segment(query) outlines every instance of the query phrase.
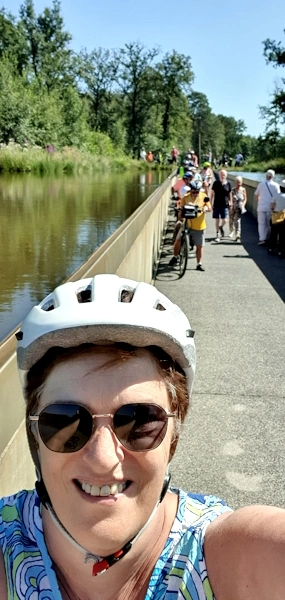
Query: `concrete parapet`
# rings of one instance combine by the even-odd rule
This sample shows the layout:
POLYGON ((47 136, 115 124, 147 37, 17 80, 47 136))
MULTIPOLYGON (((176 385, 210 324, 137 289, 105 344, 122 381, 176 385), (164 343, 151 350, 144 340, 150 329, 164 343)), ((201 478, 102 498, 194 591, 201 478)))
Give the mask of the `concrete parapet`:
MULTIPOLYGON (((133 279, 151 283, 154 279, 159 258, 161 243, 167 220, 171 182, 167 179, 161 186, 154 191, 151 195, 87 260, 69 279, 73 281, 100 273, 113 273, 133 279)), ((15 351, 17 342, 12 334, 0 347, 0 496, 8 495, 22 488, 28 488, 32 486, 35 478, 33 465, 31 461, 25 434, 24 415, 24 405, 18 377, 15 351)))

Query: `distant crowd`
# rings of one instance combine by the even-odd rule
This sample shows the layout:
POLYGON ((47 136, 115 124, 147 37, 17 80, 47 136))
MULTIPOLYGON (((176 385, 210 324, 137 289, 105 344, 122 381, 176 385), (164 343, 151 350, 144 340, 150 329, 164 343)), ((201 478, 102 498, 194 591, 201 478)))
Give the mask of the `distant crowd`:
MULTIPOLYGON (((215 220, 216 232, 215 243, 220 243, 226 235, 225 226, 229 222, 229 229, 228 238, 241 242, 241 225, 242 215, 246 213, 247 193, 241 176, 236 177, 234 186, 228 181, 226 168, 220 169, 216 180, 213 174, 211 161, 205 160, 199 168, 198 157, 194 150, 190 149, 182 156, 175 172, 169 178, 177 178, 172 187, 172 196, 175 200, 177 211, 177 223, 175 228, 174 253, 169 263, 172 267, 177 263, 180 250, 180 241, 182 225, 182 209, 187 204, 198 206, 200 211, 198 216, 188 221, 188 227, 190 238, 190 249, 195 248, 198 272, 206 270, 202 264, 203 248, 205 244, 206 218, 205 213, 210 212, 215 220)), ((270 169, 265 173, 265 181, 259 183, 255 192, 257 200, 257 216, 259 240, 258 245, 267 247, 269 255, 277 253, 280 258, 285 258, 285 194, 281 194, 279 184, 274 181, 275 172, 270 169)), ((178 163, 179 151, 173 146, 171 155, 173 165, 178 163)), ((244 157, 239 153, 236 157, 236 164, 240 165, 244 157)), ((223 165, 227 163, 225 153, 221 160, 223 165)))

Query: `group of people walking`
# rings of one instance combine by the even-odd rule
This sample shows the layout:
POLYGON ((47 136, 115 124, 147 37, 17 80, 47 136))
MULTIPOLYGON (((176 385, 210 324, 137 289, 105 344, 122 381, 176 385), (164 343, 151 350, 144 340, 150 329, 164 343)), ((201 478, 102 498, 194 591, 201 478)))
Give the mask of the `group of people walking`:
POLYGON ((268 246, 268 254, 274 254, 277 248, 279 258, 285 258, 285 196, 280 193, 280 187, 278 183, 274 181, 275 172, 270 169, 266 173, 265 181, 259 183, 255 192, 257 199, 257 215, 259 239, 258 244, 262 246, 268 246))
MULTIPOLYGON (((205 213, 211 211, 215 221, 216 233, 215 242, 219 244, 225 236, 225 224, 229 222, 229 237, 237 242, 241 242, 241 216, 246 213, 247 193, 241 176, 236 176, 234 187, 227 178, 227 170, 220 169, 217 180, 213 181, 213 174, 210 162, 205 162, 200 170, 191 162, 191 156, 186 155, 176 173, 180 176, 172 187, 172 193, 177 193, 178 221, 175 230, 174 254, 169 263, 171 267, 177 263, 180 248, 179 241, 181 233, 182 221, 182 207, 190 203, 200 207, 202 212, 195 219, 189 220, 188 225, 190 232, 190 239, 192 248, 196 245, 197 270, 204 271, 202 264, 202 256, 205 239, 206 222, 205 213), (197 236, 197 231, 204 232, 199 234, 199 240, 197 236)), ((285 195, 280 193, 280 187, 274 180, 275 172, 271 169, 266 172, 266 179, 258 184, 255 194, 257 198, 257 214, 259 238, 258 245, 267 245, 269 254, 275 254, 276 248, 279 258, 285 258, 285 195)))
MULTIPOLYGON (((189 220, 188 225, 190 232, 191 247, 196 246, 196 268, 199 272, 205 270, 202 264, 203 249, 205 242, 206 221, 205 212, 212 212, 216 227, 216 235, 215 242, 219 243, 225 235, 224 226, 229 218, 229 236, 239 242, 241 238, 241 215, 246 211, 245 207, 247 200, 246 190, 243 186, 242 176, 236 177, 234 189, 227 179, 227 173, 225 169, 220 170, 218 179, 213 182, 213 174, 210 163, 206 161, 203 165, 201 170, 189 164, 188 156, 183 162, 184 173, 172 187, 172 193, 177 193, 178 220, 174 245, 174 254, 169 263, 170 267, 175 265, 178 259, 180 247, 182 208, 189 203, 199 207, 200 213, 193 219, 189 220)), ((181 166, 176 173, 181 172, 181 166)))
POLYGON ((219 243, 225 235, 224 226, 229 218, 229 237, 232 238, 235 236, 235 240, 239 242, 241 239, 241 215, 246 211, 245 207, 247 199, 246 189, 242 186, 243 181, 241 176, 237 176, 235 180, 235 187, 232 188, 231 184, 227 179, 227 171, 223 169, 219 171, 219 179, 213 182, 210 198, 213 209, 213 218, 215 219, 216 229, 216 235, 215 242, 219 243))

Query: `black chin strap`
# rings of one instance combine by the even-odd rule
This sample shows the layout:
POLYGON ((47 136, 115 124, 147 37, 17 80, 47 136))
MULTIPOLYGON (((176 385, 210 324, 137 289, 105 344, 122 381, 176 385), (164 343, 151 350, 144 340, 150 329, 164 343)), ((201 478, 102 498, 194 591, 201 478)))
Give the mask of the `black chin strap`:
POLYGON ((37 481, 35 485, 37 493, 41 502, 49 512, 54 523, 68 541, 80 551, 85 554, 85 562, 93 561, 92 575, 95 576, 102 574, 126 555, 131 549, 134 544, 144 531, 152 519, 159 505, 166 495, 170 482, 171 474, 167 474, 164 479, 162 490, 159 499, 154 508, 149 518, 145 524, 140 530, 137 535, 125 544, 121 549, 106 557, 101 557, 89 552, 76 541, 67 530, 58 518, 53 508, 43 480, 37 481))

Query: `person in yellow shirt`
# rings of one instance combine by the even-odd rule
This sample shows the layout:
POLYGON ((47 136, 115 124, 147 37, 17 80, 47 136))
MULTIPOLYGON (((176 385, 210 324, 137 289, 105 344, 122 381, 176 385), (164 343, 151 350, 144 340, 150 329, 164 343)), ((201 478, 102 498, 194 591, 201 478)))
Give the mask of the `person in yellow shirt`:
MULTIPOLYGON (((192 244, 196 246, 196 257, 197 263, 196 270, 201 271, 206 271, 202 265, 203 247, 205 243, 205 238, 206 222, 205 213, 212 210, 210 201, 208 197, 205 193, 200 191, 195 181, 190 183, 190 191, 182 197, 180 201, 180 207, 181 209, 178 214, 178 219, 181 220, 182 216, 182 207, 190 203, 198 206, 201 210, 197 217, 188 221, 189 231, 190 237, 191 235, 192 244)), ((180 248, 181 229, 177 235, 174 245, 174 255, 169 264, 171 265, 176 263, 180 248)))

